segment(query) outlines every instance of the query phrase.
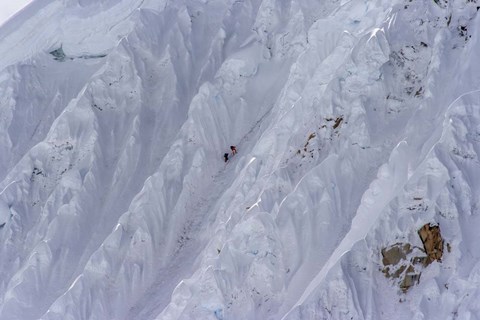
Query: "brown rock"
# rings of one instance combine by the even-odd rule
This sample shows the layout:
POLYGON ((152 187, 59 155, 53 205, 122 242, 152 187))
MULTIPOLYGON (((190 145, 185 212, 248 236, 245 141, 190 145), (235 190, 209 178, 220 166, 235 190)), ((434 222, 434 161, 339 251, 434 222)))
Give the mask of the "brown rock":
POLYGON ((438 225, 434 225, 429 223, 424 225, 418 232, 423 244, 425 251, 427 255, 427 260, 425 261, 425 265, 429 265, 431 262, 435 261, 441 262, 443 254, 443 244, 444 242, 441 235, 440 228, 438 225))
POLYGON ((384 265, 384 266, 391 265, 397 265, 401 260, 405 260, 408 253, 409 254, 412 250, 410 244, 406 243, 406 244, 397 243, 391 246, 392 247, 382 249, 382 255, 383 259, 382 261, 384 265))
POLYGON ((403 280, 400 285, 400 289, 401 288, 403 292, 405 292, 411 287, 416 284, 418 284, 420 279, 421 273, 415 271, 414 267, 410 264, 406 272, 403 280))

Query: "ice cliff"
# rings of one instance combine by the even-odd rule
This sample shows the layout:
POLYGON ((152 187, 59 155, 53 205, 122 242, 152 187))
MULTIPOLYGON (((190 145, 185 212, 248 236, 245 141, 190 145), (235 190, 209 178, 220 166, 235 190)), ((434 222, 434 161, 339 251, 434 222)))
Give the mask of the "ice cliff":
POLYGON ((35 0, 0 28, 0 320, 214 319, 480 319, 480 166, 480 24, 477 0, 92 0, 35 0), (422 264, 430 254, 418 232, 425 225, 441 230, 442 257, 422 264), (393 263, 386 265, 385 248, 407 248, 394 259, 411 265, 393 270, 393 263), (224 164, 222 155, 234 144, 239 152, 224 164))

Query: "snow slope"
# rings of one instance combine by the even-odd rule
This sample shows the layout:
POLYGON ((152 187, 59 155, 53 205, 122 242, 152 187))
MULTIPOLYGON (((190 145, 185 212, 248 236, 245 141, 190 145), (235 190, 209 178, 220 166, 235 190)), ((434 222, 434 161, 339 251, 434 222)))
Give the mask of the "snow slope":
POLYGON ((65 0, 36 0, 0 28, 0 257, 0 319, 480 319, 477 235, 479 208, 480 77, 476 54, 480 49, 478 3, 474 0, 379 0, 375 1, 311 0, 65 0), (403 241, 422 247, 417 231, 426 223, 438 223, 448 247, 442 260, 423 268, 420 282, 405 293, 382 273, 382 248, 403 241), (233 143, 240 151, 225 164, 222 156, 233 143))

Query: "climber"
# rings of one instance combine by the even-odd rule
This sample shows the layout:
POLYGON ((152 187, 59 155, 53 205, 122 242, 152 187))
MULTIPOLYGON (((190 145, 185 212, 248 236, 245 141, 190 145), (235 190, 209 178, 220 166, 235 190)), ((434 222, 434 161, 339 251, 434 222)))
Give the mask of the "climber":
POLYGON ((230 146, 231 152, 232 150, 232 155, 235 155, 237 152, 237 150, 235 146, 230 146))
POLYGON ((228 161, 228 153, 225 153, 224 156, 225 163, 226 162, 228 161))

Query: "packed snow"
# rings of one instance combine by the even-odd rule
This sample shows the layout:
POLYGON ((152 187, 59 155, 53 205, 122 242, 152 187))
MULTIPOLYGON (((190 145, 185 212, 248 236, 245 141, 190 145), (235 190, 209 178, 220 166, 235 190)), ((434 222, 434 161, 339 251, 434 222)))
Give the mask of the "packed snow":
POLYGON ((480 1, 474 0, 324 0, 35 0, 0 28, 0 287, 0 320, 154 319, 480 319, 480 232, 480 65, 476 56, 480 49, 480 1), (399 280, 390 277, 381 258, 386 247, 405 243, 425 255, 418 232, 426 224, 438 226, 444 243, 442 258, 421 266, 415 263, 402 274, 417 280, 413 285, 399 287, 399 280), (238 153, 222 160, 231 145, 237 146, 238 153))

